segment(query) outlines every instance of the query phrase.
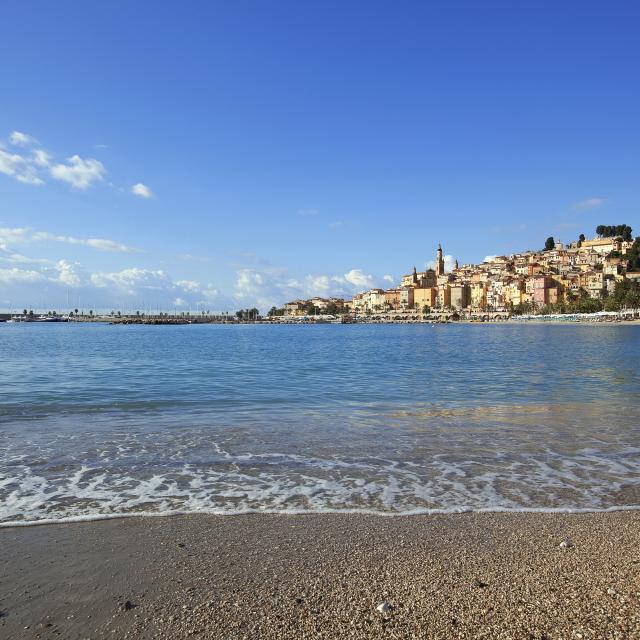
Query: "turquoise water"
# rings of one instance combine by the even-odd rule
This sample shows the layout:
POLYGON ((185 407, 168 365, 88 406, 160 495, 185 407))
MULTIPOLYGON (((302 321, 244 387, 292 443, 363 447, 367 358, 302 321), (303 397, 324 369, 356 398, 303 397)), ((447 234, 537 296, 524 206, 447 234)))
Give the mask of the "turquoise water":
POLYGON ((390 514, 439 511, 482 510, 608 509, 640 505, 640 326, 516 326, 512 325, 122 326, 95 324, 0 324, 0 519, 1 523, 103 517, 135 513, 283 511, 287 512, 353 510, 390 514))

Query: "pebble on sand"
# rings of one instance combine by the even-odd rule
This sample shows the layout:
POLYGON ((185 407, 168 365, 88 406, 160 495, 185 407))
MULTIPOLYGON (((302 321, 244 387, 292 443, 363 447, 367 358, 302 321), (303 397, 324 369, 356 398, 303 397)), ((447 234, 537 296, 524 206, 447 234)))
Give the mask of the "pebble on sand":
POLYGON ((377 611, 383 614, 389 613, 391 609, 390 605, 386 602, 383 602, 376 607, 377 611))

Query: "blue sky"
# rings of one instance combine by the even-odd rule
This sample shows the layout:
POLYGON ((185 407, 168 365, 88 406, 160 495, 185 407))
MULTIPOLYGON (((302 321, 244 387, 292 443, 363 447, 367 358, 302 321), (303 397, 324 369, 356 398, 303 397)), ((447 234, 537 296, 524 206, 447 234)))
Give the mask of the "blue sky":
POLYGON ((634 2, 176 2, 172 3, 7 1, 0 10, 0 308, 44 307, 123 308, 167 308, 229 310, 255 305, 264 308, 301 295, 347 295, 370 286, 388 286, 415 264, 419 269, 433 259, 437 243, 462 263, 481 261, 487 255, 540 247, 549 234, 568 241, 600 224, 629 224, 640 232, 640 82, 640 5, 634 2))

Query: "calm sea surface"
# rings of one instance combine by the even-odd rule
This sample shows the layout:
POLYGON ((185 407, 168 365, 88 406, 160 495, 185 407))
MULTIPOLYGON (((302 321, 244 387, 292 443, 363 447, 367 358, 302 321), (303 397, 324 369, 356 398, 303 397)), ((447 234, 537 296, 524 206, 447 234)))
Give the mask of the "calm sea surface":
POLYGON ((307 326, 115 326, 92 324, 0 324, 0 523, 111 516, 134 513, 275 511, 282 512, 350 510, 395 514, 438 511, 483 510, 605 509, 640 505, 640 326, 443 325, 407 326, 329 325, 307 326))

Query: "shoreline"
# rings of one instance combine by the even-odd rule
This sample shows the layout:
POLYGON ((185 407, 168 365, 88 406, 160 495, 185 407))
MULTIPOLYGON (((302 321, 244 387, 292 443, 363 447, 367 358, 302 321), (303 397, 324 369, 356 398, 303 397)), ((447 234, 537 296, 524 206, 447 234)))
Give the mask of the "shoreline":
POLYGON ((0 320, 1 324, 95 324, 131 326, 204 326, 209 325, 242 326, 246 325, 269 326, 324 325, 437 325, 447 324, 496 325, 560 324, 567 325, 583 324, 592 325, 640 325, 640 318, 605 318, 594 314, 593 317, 571 318, 568 313, 566 318, 549 315, 523 319, 519 316, 504 316, 483 319, 462 317, 456 319, 445 317, 438 317, 422 319, 407 318, 393 319, 372 316, 367 318, 358 318, 346 321, 339 320, 294 318, 279 320, 266 319, 247 321, 223 321, 181 320, 133 319, 114 320, 113 318, 102 317, 65 320, 54 322, 0 320))
POLYGON ((3 530, 64 525, 74 525, 86 523, 96 523, 115 520, 159 518, 236 518, 248 516, 293 517, 304 517, 345 516, 379 518, 402 518, 452 516, 475 514, 484 515, 502 514, 517 515, 523 514, 546 515, 566 515, 603 514, 623 512, 640 512, 640 504, 636 505, 622 505, 603 508, 524 507, 520 508, 493 508, 429 509, 400 512, 390 512, 362 509, 340 509, 308 510, 248 509, 235 512, 211 511, 181 511, 155 512, 151 511, 129 512, 110 514, 94 514, 64 517, 55 519, 0 521, 0 535, 3 530))
POLYGON ((343 638, 522 638, 543 639, 637 637, 640 633, 640 511, 630 510, 582 513, 473 512, 392 517, 363 514, 251 514, 232 517, 198 514, 163 517, 136 517, 0 529, 5 568, 0 581, 0 635, 7 640, 17 638, 343 638), (391 610, 381 614, 375 608, 386 601, 391 610))

